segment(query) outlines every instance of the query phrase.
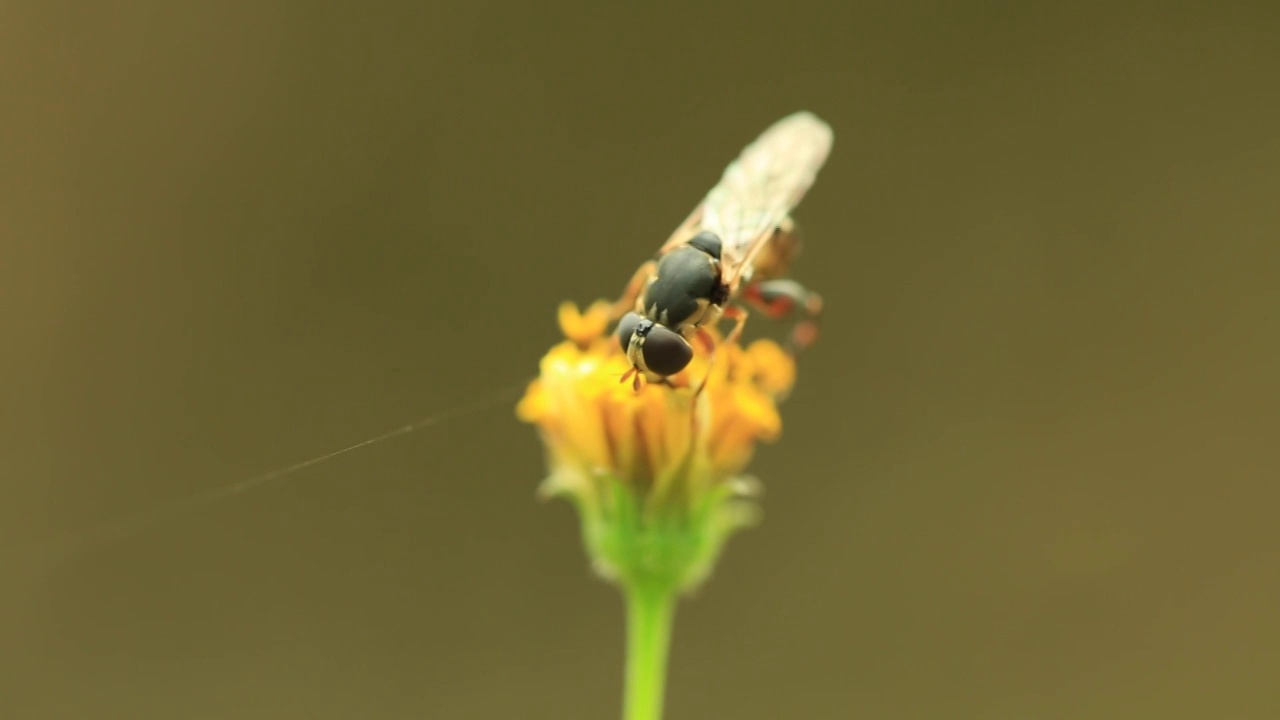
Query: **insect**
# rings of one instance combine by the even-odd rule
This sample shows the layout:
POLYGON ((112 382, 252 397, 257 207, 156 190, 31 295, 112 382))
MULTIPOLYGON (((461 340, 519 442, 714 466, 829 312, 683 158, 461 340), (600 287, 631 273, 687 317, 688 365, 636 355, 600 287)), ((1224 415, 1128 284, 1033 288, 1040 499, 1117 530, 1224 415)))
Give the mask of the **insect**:
POLYGON ((800 246, 800 236, 790 215, 814 181, 832 146, 833 134, 828 124, 809 112, 794 113, 773 124, 726 167, 721 179, 653 257, 638 269, 614 308, 619 343, 632 366, 621 380, 631 379, 637 392, 642 380, 670 384, 668 379, 685 368, 694 356, 691 340, 698 338, 714 361, 715 342, 706 329, 727 318, 736 321, 725 341, 734 343, 742 332, 749 312, 735 301, 744 300, 771 317, 782 319, 798 311, 804 314, 792 331, 791 348, 798 352, 816 339, 816 320, 821 310, 821 297, 792 280, 783 277, 800 246))

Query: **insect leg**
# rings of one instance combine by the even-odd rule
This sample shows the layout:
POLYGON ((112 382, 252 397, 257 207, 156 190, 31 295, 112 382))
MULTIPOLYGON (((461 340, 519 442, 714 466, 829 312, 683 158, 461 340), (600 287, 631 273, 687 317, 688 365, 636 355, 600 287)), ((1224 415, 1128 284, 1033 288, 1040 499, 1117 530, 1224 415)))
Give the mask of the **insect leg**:
POLYGON ((734 305, 726 306, 721 317, 736 321, 734 326, 726 337, 725 342, 731 344, 735 343, 739 340, 749 316, 749 312, 744 308, 734 305))
MULTIPOLYGON (((742 332, 749 314, 745 309, 734 305, 729 305, 724 308, 720 319, 728 318, 735 321, 734 326, 723 342, 730 344, 737 342, 742 332)), ((695 399, 703 391, 709 379, 716 357, 716 343, 709 333, 703 328, 699 328, 698 335, 709 351, 708 355, 707 370, 702 382, 695 393, 695 399)))
POLYGON ((610 316, 612 320, 617 320, 627 313, 635 309, 637 299, 654 272, 656 265, 656 261, 650 260, 640 266, 628 283, 622 295, 612 308, 610 316))
POLYGON ((808 290, 798 283, 789 279, 775 279, 752 284, 746 287, 743 292, 743 297, 770 317, 781 320, 798 312, 803 313, 794 326, 790 339, 790 349, 794 353, 804 350, 816 340, 818 329, 817 321, 821 313, 822 303, 821 297, 816 293, 808 290))
POLYGON ((642 376, 634 366, 626 371, 620 378, 620 382, 625 382, 629 379, 631 379, 634 393, 639 393, 642 383, 642 376))

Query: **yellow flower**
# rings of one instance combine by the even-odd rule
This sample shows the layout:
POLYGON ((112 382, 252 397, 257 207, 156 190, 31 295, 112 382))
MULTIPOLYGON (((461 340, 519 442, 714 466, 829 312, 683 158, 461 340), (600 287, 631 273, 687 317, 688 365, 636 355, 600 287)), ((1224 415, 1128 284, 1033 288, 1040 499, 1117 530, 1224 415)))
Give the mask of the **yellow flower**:
POLYGON ((709 369, 707 353, 698 352, 685 370, 670 379, 673 386, 649 383, 638 392, 621 379, 630 367, 615 337, 610 334, 610 304, 600 301, 582 313, 570 302, 561 306, 558 319, 566 340, 554 346, 542 359, 539 373, 516 408, 519 419, 537 425, 547 449, 550 472, 542 491, 572 498, 582 514, 587 545, 599 569, 608 577, 652 573, 667 574, 680 587, 689 587, 706 574, 723 540, 750 517, 739 492, 750 483, 741 475, 758 443, 776 440, 782 431, 777 404, 795 382, 794 360, 773 341, 759 340, 745 348, 724 342, 715 332, 716 350, 709 369), (705 377, 703 393, 694 393, 705 377), (637 557, 637 545, 649 548, 637 557))

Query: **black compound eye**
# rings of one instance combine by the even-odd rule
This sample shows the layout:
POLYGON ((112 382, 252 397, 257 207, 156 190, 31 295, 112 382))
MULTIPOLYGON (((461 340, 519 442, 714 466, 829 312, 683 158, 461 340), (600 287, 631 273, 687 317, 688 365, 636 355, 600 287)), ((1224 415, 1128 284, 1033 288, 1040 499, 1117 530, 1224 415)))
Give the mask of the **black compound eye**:
POLYGON ((681 370, 690 362, 693 353, 691 345, 679 334, 663 326, 655 324, 646 337, 643 347, 643 355, 644 363, 650 371, 665 376, 673 375, 681 370))
POLYGON ((640 324, 642 320, 641 316, 634 312, 628 312, 620 321, 617 330, 617 335, 621 348, 625 353, 629 348, 630 340, 635 330, 640 324))

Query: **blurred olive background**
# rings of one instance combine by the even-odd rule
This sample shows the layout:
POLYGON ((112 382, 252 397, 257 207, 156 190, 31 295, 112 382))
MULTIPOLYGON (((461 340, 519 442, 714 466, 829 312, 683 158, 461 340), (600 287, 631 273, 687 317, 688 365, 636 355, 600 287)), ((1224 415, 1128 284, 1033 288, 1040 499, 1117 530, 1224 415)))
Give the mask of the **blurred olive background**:
POLYGON ((761 450, 753 467, 767 484, 764 524, 734 540, 711 584, 679 610, 668 701, 669 718, 1270 718, 1280 716, 1280 532, 1276 531, 1280 184, 1280 13, 1270 3, 1179 9, 956 3, 750 3, 657 10, 611 3, 263 3, 8 4, 0 30, 4 377, 0 715, 16 718, 614 718, 621 700, 622 614, 616 592, 590 575, 569 504, 536 502, 542 447, 511 408, 556 334, 555 305, 614 295, 756 133, 792 110, 811 109, 836 128, 835 153, 797 216, 809 239, 795 274, 827 298, 823 338, 804 360, 781 443, 761 450), (214 502, 186 501, 441 411, 440 423, 214 502), (107 540, 89 530, 138 514, 147 521, 107 540))

